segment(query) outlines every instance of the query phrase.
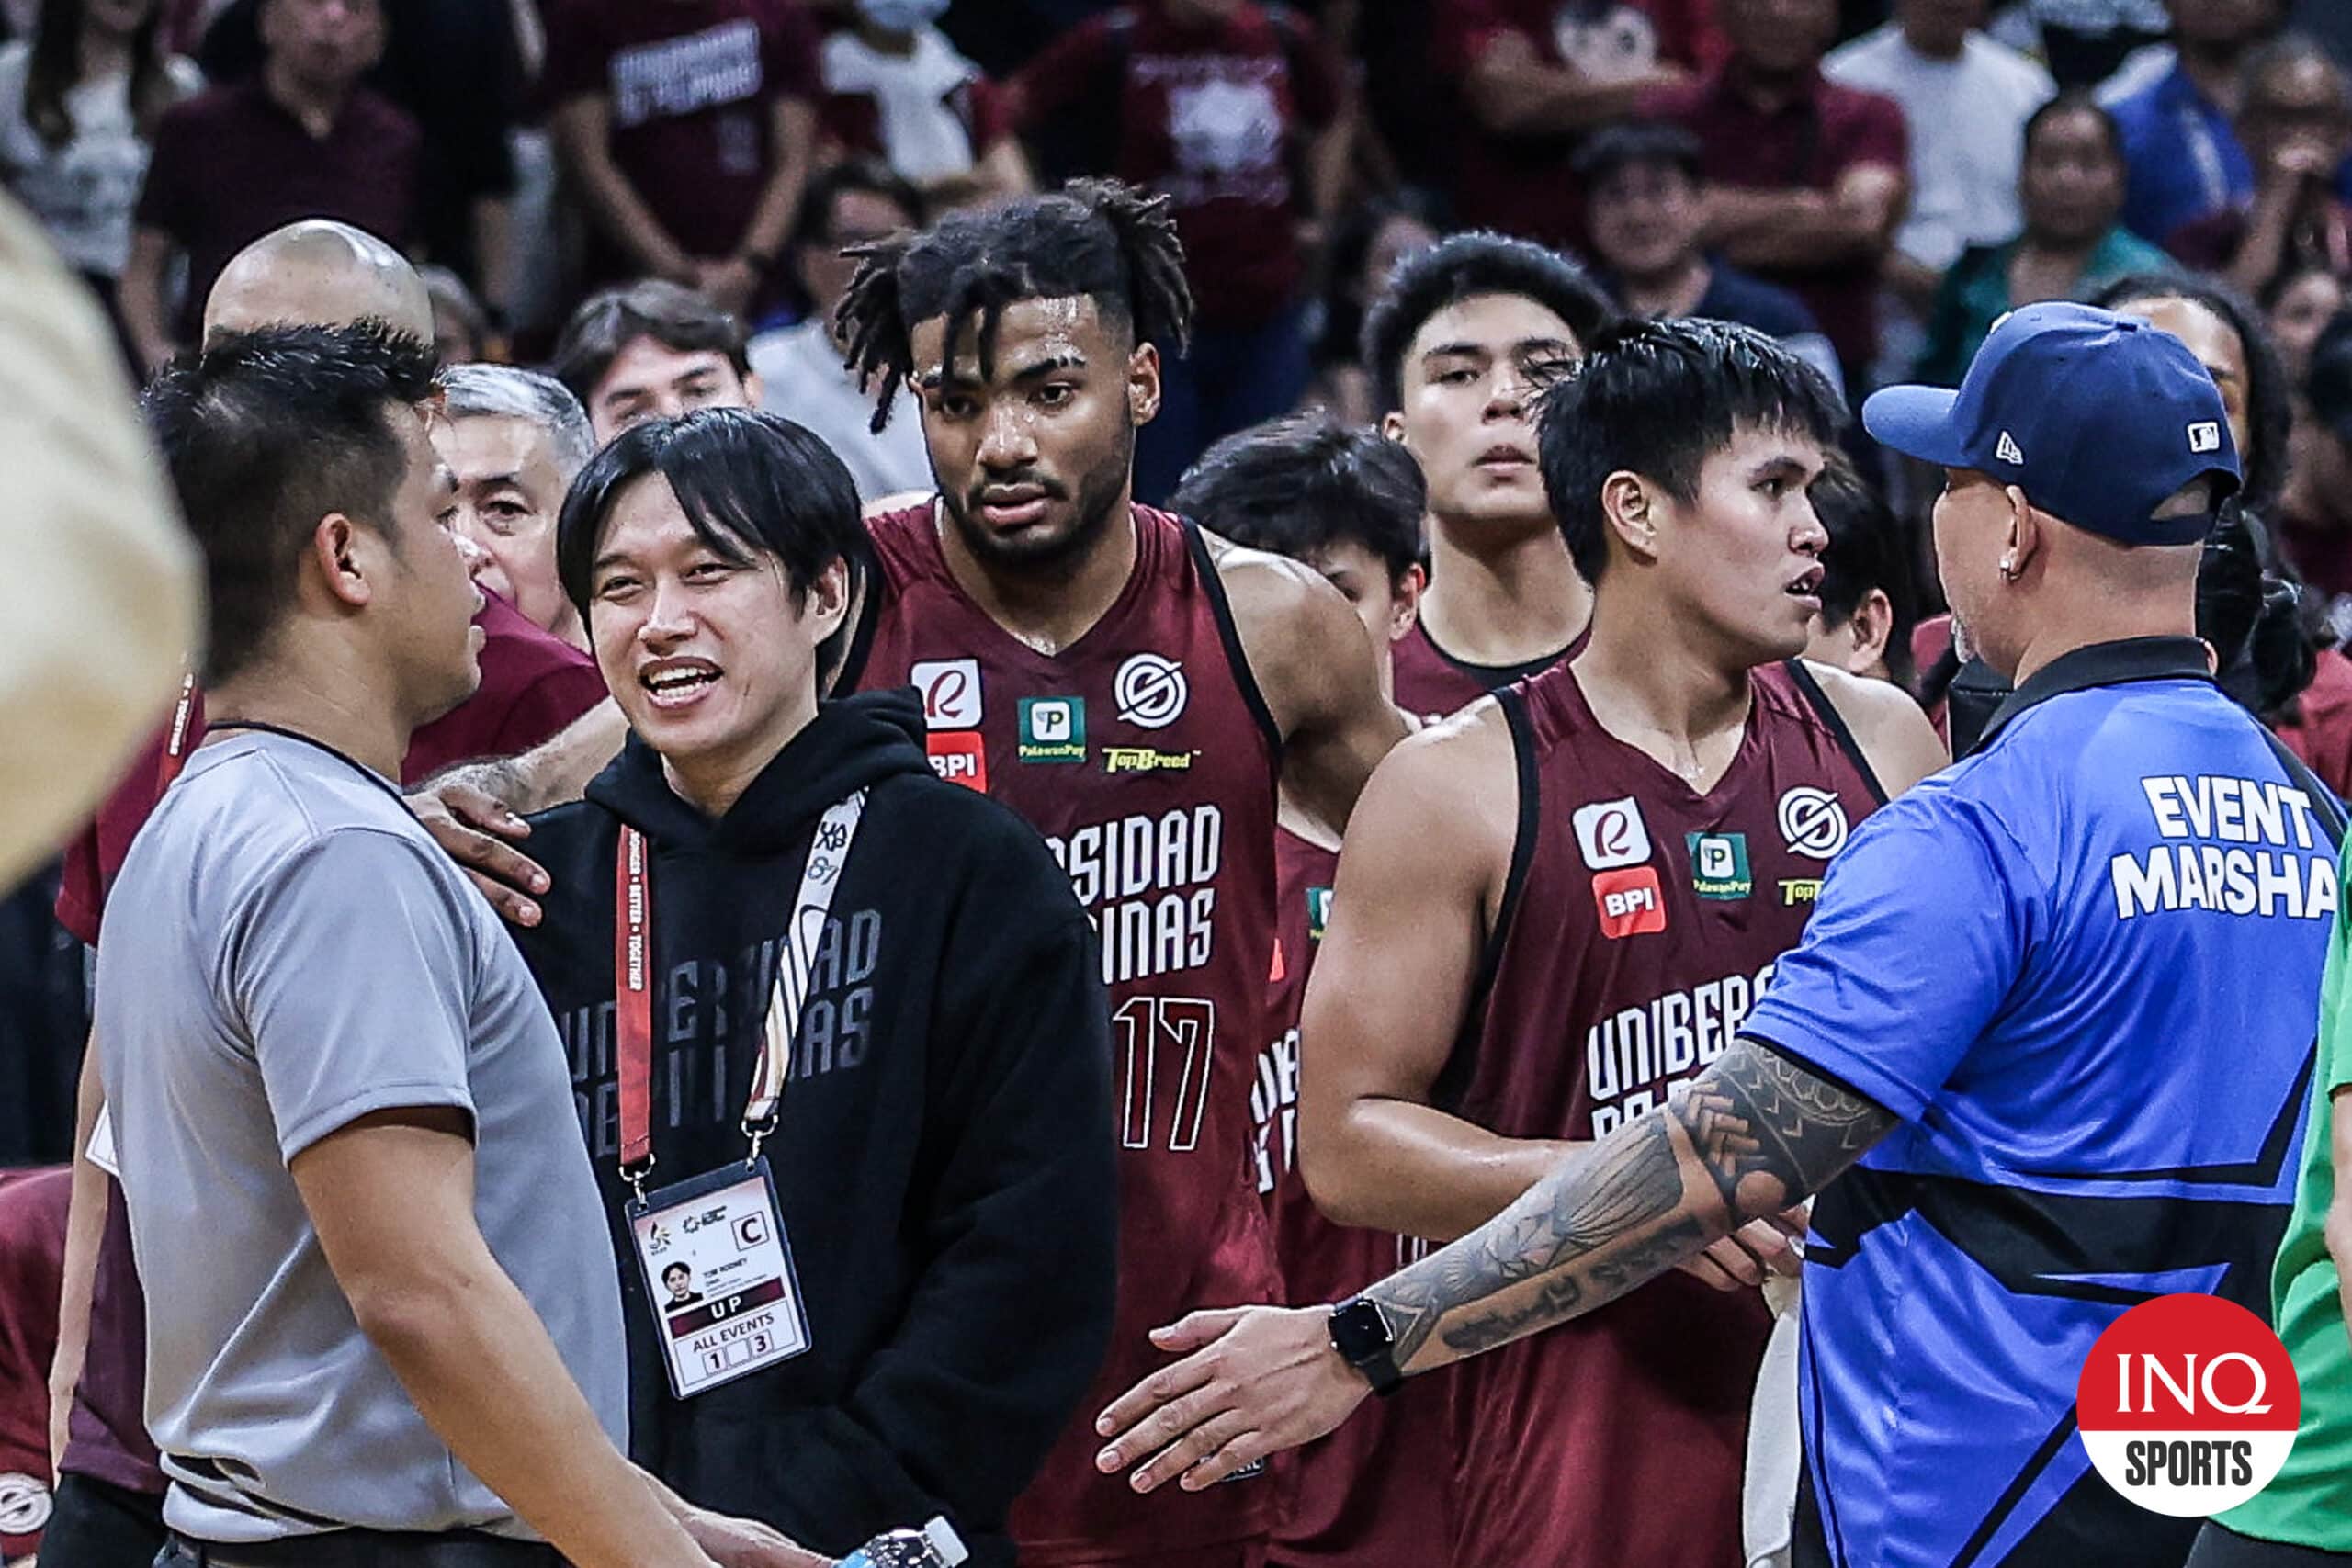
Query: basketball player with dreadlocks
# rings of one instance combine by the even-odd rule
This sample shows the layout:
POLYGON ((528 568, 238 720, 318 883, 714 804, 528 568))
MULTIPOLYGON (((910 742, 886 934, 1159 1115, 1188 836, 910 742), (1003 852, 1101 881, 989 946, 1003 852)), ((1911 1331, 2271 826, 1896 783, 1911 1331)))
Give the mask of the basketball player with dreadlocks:
MULTIPOLYGON (((1182 348, 1192 309, 1168 202, 1107 181, 1083 181, 866 247, 840 313, 854 359, 885 412, 901 385, 915 389, 938 494, 925 504, 876 517, 856 622, 834 692, 914 684, 923 699, 933 769, 1009 803, 1045 836, 1097 927, 1112 1005, 1121 1176, 1120 1298, 1106 1366, 1010 1521, 1023 1562, 1047 1568, 1149 1562, 1153 1568, 1247 1568, 1261 1560, 1274 1502, 1263 1479, 1145 1500, 1094 1469, 1091 1415, 1156 1361, 1146 1331, 1202 1304, 1276 1299, 1281 1292, 1251 1160, 1250 1085, 1271 1013, 1268 986, 1274 943, 1276 795, 1336 832, 1405 722, 1381 693, 1367 637, 1347 600, 1307 566, 1232 547, 1130 497, 1136 431, 1158 411, 1160 351, 1182 348)), ((507 810, 537 810, 571 797, 619 749, 620 727, 601 711, 530 757, 444 784, 427 823, 508 916, 529 924, 545 874, 513 847, 507 810)))
MULTIPOLYGON (((1182 350, 1191 310, 1167 203, 1106 182, 1079 182, 1056 194, 947 219, 929 232, 867 246, 841 312, 854 355, 885 411, 901 383, 916 389, 939 496, 872 523, 877 568, 843 682, 867 687, 913 682, 924 696, 935 765, 1012 805, 1046 835, 1097 925, 1114 1011, 1123 1204, 1119 1307, 1101 1393, 1125 1389, 1155 1359, 1146 1330, 1224 1292, 1271 1302, 1280 1292, 1250 1156, 1254 1055, 1264 1038, 1275 920, 1273 853, 1277 784, 1304 811, 1337 829, 1404 724, 1380 692, 1369 642, 1348 603, 1308 567, 1231 547, 1129 498, 1136 431, 1158 408, 1160 349, 1182 350)), ((1257 1562, 1272 1513, 1264 1481, 1144 1500, 1094 1470, 1089 1400, 1012 1517, 1024 1562, 1239 1565, 1257 1562)))

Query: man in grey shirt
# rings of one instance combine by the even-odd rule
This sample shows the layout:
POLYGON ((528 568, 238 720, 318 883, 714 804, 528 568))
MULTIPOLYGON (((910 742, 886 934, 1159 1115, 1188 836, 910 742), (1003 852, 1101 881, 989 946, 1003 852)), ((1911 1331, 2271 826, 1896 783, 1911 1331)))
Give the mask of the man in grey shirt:
POLYGON ((401 803, 392 783, 413 729, 464 700, 478 682, 477 592, 453 536, 454 482, 426 439, 431 355, 412 339, 367 327, 266 329, 227 341, 164 377, 149 409, 205 563, 210 597, 207 739, 141 831, 119 876, 99 950, 97 1031, 132 1238, 149 1302, 148 1417, 172 1480, 165 1560, 239 1567, 542 1563, 804 1568, 817 1562, 766 1529, 691 1509, 623 1459, 626 1393, 617 1284, 558 1038, 512 942, 401 803))

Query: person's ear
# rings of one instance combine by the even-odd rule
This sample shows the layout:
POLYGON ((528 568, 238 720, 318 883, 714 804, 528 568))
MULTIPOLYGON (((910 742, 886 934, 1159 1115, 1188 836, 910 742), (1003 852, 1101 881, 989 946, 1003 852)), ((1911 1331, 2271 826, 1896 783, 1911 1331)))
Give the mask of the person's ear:
POLYGON ((763 379, 756 371, 748 371, 740 378, 746 407, 752 410, 763 408, 764 389, 763 379))
POLYGON ((1850 649, 1843 666, 1851 673, 1861 674, 1877 667, 1883 658, 1894 629, 1894 614, 1890 599, 1883 589, 1871 588, 1856 608, 1846 628, 1850 649))
POLYGON ((820 644, 838 631, 847 616, 851 595, 850 566, 846 558, 836 557, 809 584, 803 615, 813 644, 820 644))
POLYGON ((1407 636, 1418 623, 1420 598, 1427 585, 1427 572, 1417 562, 1397 578, 1393 587, 1388 628, 1388 641, 1393 644, 1407 636))
POLYGON ((1162 402, 1162 367, 1156 345, 1148 343, 1137 344, 1129 357, 1126 375, 1126 392, 1131 420, 1136 426, 1147 424, 1157 416, 1162 402))
POLYGON ((2042 546, 2042 523, 2040 513, 2018 486, 2003 487, 2011 507, 2011 518, 2004 542, 1999 569, 2004 581, 2014 582, 2022 578, 2042 546))
POLYGON ((1611 473, 1602 482, 1600 495, 1604 525, 1638 559, 1654 560, 1657 555, 1659 529, 1664 501, 1643 478, 1626 469, 1611 473))
POLYGON ((1406 434, 1405 424, 1400 410, 1390 410, 1382 415, 1379 423, 1380 434, 1392 443, 1404 444, 1406 434))
POLYGON ((374 594, 369 574, 379 559, 383 542, 344 513, 333 513, 322 518, 315 527, 311 540, 310 558, 320 571, 324 589, 337 603, 356 609, 371 604, 374 594))

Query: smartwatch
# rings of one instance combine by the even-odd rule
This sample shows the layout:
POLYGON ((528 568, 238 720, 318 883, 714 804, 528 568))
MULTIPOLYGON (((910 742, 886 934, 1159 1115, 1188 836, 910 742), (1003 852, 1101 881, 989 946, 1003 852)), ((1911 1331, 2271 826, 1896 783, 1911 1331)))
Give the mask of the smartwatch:
POLYGON ((1374 1393, 1385 1398, 1394 1393, 1405 1381, 1394 1359, 1395 1339, 1377 1303, 1359 1296, 1337 1307, 1329 1320, 1328 1330, 1332 1345, 1346 1363, 1367 1378, 1374 1393))

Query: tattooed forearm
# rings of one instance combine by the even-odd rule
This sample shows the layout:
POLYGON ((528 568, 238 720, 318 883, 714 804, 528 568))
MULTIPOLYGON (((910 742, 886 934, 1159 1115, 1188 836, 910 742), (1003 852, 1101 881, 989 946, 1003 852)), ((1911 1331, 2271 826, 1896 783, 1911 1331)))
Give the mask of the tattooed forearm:
POLYGON ((1649 1113, 1576 1155, 1486 1225, 1364 1292, 1381 1306, 1396 1341, 1395 1359, 1411 1371, 1485 1350, 1604 1304, 1690 1258, 1746 1220, 1771 1214, 1815 1190, 1849 1164, 1894 1123, 1891 1114, 1766 1048, 1742 1039, 1666 1108, 1649 1113))
POLYGON ((1768 1213, 1817 1190, 1887 1132, 1894 1119, 1879 1107, 1766 1047, 1741 1039, 1668 1107, 1681 1124, 1727 1209, 1742 1218, 1768 1213))

